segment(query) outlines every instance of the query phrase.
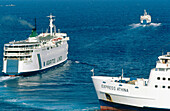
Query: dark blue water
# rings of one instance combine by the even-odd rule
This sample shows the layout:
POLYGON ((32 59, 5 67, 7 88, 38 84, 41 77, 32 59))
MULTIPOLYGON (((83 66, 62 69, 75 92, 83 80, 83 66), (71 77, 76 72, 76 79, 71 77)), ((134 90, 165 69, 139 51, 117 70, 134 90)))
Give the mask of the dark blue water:
POLYGON ((22 40, 27 38, 31 32, 30 24, 34 25, 34 18, 37 17, 37 27, 38 33, 45 32, 49 22, 47 16, 51 13, 56 16, 55 21, 55 25, 63 32, 67 33, 70 38, 69 45, 69 59, 66 64, 60 67, 56 67, 32 76, 26 77, 17 77, 13 78, 0 76, 0 110, 55 110, 94 110, 99 109, 99 104, 91 78, 92 73, 90 71, 94 66, 95 70, 95 75, 116 76, 120 76, 122 68, 124 69, 124 76, 130 76, 148 78, 151 68, 154 68, 158 57, 163 52, 165 53, 170 50, 170 13, 169 0, 5 0, 0 0, 0 39, 1 37, 0 46, 0 70, 2 70, 3 64, 3 44, 15 40, 22 40), (152 25, 143 27, 139 23, 139 18, 143 13, 144 8, 152 17, 152 25), (5 6, 5 5, 14 4, 14 7, 5 6))

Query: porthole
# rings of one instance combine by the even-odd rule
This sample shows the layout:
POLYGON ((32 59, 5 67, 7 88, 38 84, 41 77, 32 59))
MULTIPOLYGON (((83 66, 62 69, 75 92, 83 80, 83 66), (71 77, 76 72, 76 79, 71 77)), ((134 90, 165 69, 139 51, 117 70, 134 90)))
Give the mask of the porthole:
POLYGON ((170 81, 170 78, 168 78, 168 81, 170 81))
POLYGON ((166 80, 165 76, 164 78, 163 76, 163 80, 166 80))
POLYGON ((162 86, 162 88, 165 88, 165 86, 162 86))
POLYGON ((155 85, 155 88, 158 88, 158 85, 155 85))
POLYGON ((157 80, 160 80, 160 77, 157 77, 157 80))
POLYGON ((168 86, 168 89, 170 89, 170 86, 168 86))

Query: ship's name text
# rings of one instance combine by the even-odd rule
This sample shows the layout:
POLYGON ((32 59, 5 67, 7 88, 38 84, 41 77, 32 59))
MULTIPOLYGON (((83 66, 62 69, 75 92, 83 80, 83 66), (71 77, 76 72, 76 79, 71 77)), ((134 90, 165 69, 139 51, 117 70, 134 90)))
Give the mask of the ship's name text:
POLYGON ((55 63, 55 58, 47 61, 46 60, 46 65, 49 65, 55 63))
POLYGON ((102 88, 116 91, 128 92, 128 89, 127 88, 123 88, 119 87, 106 85, 102 84, 101 87, 102 88))
MULTIPOLYGON (((46 61, 46 65, 48 65, 56 63, 56 59, 54 58, 46 61)), ((60 56, 57 58, 57 62, 62 61, 62 56, 60 56)), ((45 67, 45 63, 44 61, 44 65, 45 67)))

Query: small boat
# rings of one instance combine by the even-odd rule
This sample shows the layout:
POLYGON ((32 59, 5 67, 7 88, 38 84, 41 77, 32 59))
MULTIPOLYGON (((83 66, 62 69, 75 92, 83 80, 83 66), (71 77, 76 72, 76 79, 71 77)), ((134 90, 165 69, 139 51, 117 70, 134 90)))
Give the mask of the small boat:
POLYGON ((148 14, 147 13, 145 9, 144 11, 144 15, 140 16, 140 20, 141 24, 146 25, 151 23, 151 16, 148 14))
POLYGON ((96 76, 92 76, 92 78, 96 91, 99 101, 101 110, 116 110, 139 111, 146 111, 155 109, 160 111, 165 110, 170 110, 170 102, 169 104, 170 96, 170 52, 167 52, 167 54, 158 57, 159 60, 157 61, 156 68, 151 69, 149 79, 140 78, 128 77, 123 77, 123 72, 122 70, 122 75, 120 77, 116 77, 96 76))

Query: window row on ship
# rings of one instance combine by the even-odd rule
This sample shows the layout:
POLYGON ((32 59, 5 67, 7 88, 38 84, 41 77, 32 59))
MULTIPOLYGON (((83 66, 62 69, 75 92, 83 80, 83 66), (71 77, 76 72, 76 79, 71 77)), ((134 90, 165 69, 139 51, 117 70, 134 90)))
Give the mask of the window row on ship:
POLYGON ((157 77, 157 80, 161 80, 165 81, 166 80, 170 81, 170 78, 163 77, 161 78, 162 77, 157 77))
POLYGON ((29 50, 31 51, 6 51, 5 50, 4 55, 8 56, 9 54, 9 56, 12 55, 28 55, 32 54, 33 50, 29 50))
MULTIPOLYGON (((170 81, 170 78, 162 77, 157 77, 157 80, 160 81, 170 81)), ((170 89, 170 86, 162 85, 155 85, 155 88, 166 88, 170 89)))
POLYGON ((154 68, 155 71, 170 71, 170 68, 154 68))
POLYGON ((12 49, 10 50, 15 49, 13 50, 18 49, 24 50, 27 49, 37 49, 40 45, 41 44, 37 44, 33 45, 23 45, 19 46, 21 45, 11 46, 4 46, 4 47, 5 50, 12 49))
POLYGON ((30 60, 32 56, 4 56, 4 60, 11 59, 20 60, 21 61, 26 60, 30 60))
POLYGON ((155 85, 155 88, 166 88, 170 89, 170 86, 161 85, 163 86, 161 86, 155 85))

